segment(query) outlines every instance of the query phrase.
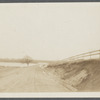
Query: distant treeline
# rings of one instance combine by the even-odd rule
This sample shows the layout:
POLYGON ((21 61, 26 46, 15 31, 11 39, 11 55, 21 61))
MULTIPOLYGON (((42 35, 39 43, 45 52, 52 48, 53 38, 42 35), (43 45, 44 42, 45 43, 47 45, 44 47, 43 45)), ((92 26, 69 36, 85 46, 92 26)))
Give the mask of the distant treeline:
MULTIPOLYGON (((25 60, 29 60, 26 58, 19 59, 11 58, 13 59, 7 58, 0 58, 0 62, 8 62, 19 63, 23 63, 28 62, 25 60)), ((56 61, 51 61, 39 60, 29 59, 30 60, 30 63, 52 63, 56 61)))
MULTIPOLYGON (((25 63, 25 59, 14 59, 4 58, 0 58, 0 62, 8 62, 21 63, 25 63)), ((35 61, 31 59, 31 63, 34 63, 35 61)))

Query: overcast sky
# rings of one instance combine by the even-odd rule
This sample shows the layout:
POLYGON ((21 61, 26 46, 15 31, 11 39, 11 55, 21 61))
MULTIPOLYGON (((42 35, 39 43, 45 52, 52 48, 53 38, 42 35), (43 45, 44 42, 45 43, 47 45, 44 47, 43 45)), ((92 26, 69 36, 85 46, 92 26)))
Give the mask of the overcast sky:
POLYGON ((33 59, 48 60, 53 60, 62 59, 82 53, 94 50, 100 49, 100 3, 72 3, 74 4, 69 3, 65 3, 65 4, 61 3, 55 4, 57 3, 49 3, 51 4, 45 3, 46 4, 40 3, 36 4, 38 3, 31 4, 27 3, 25 4, 0 4, 0 58, 6 57, 11 58, 21 58, 26 55, 30 55, 33 59))

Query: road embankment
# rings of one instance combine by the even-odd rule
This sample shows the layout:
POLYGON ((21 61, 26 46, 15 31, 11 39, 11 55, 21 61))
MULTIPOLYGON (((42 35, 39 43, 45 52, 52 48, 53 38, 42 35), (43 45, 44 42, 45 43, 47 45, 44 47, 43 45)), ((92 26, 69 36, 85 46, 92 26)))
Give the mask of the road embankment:
POLYGON ((68 62, 59 64, 50 65, 45 69, 48 71, 51 73, 52 73, 57 76, 64 82, 64 86, 69 86, 67 85, 74 87, 77 91, 81 92, 80 91, 84 92, 83 91, 91 92, 92 90, 93 92, 100 91, 100 62, 99 58, 98 60, 94 60, 95 59, 91 60, 86 60, 77 62, 69 63, 68 62))

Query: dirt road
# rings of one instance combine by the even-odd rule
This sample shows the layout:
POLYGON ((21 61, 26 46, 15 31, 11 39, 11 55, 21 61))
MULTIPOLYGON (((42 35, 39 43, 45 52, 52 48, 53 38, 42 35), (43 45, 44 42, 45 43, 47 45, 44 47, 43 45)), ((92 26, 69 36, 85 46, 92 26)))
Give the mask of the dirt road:
POLYGON ((33 66, 24 68, 4 68, 0 69, 0 92, 65 92, 70 91, 70 90, 66 88, 62 85, 60 84, 59 80, 56 79, 56 78, 44 71, 44 69, 43 69, 37 65, 33 66))

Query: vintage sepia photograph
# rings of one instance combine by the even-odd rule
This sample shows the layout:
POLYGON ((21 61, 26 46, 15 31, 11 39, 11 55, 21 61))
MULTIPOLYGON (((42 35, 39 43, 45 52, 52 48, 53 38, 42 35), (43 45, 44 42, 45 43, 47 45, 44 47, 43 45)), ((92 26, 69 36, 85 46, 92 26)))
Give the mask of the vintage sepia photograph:
POLYGON ((59 93, 80 92, 100 92, 100 3, 11 3, 7 4, 2 3, 0 6, 0 93, 42 93, 46 92, 47 93, 51 93, 55 92, 56 93, 61 92, 59 93))

